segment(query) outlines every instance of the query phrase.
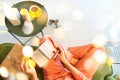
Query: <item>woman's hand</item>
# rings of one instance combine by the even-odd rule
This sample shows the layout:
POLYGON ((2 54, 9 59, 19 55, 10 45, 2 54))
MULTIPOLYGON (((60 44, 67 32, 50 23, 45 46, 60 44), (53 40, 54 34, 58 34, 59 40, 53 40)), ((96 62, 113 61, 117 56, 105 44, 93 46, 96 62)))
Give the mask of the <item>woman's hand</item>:
POLYGON ((57 42, 58 48, 57 46, 57 50, 59 50, 58 57, 62 62, 66 62, 67 61, 66 57, 66 53, 67 51, 63 48, 61 44, 57 42))
MULTIPOLYGON (((40 39, 40 45, 46 41, 46 40, 50 41, 50 42, 57 51, 58 49, 58 53, 59 52, 57 56, 58 56, 61 61, 67 61, 66 56, 67 55, 65 55, 67 51, 61 46, 61 44, 56 41, 54 41, 56 40, 49 36, 45 36, 41 38, 40 39)), ((55 50, 54 54, 55 52, 55 56, 56 58, 56 54, 57 54, 55 50)))
POLYGON ((23 60, 25 61, 22 61, 20 68, 22 72, 23 72, 30 76, 31 80, 38 80, 36 71, 34 67, 29 67, 27 63, 27 60, 23 60))
POLYGON ((40 38, 40 42, 39 45, 40 45, 46 41, 46 40, 50 41, 50 42, 53 46, 53 47, 57 48, 58 47, 56 43, 55 39, 51 38, 53 37, 47 36, 42 36, 44 37, 40 38))

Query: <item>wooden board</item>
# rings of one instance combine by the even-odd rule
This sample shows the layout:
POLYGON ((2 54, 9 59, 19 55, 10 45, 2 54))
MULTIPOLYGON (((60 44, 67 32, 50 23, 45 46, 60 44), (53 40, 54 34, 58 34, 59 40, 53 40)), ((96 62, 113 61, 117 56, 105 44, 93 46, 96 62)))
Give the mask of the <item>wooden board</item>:
POLYGON ((7 68, 9 72, 13 72, 11 73, 18 71, 19 69, 20 64, 23 57, 23 55, 22 50, 23 46, 19 44, 15 44, 8 54, 5 58, 0 66, 3 66, 7 68))

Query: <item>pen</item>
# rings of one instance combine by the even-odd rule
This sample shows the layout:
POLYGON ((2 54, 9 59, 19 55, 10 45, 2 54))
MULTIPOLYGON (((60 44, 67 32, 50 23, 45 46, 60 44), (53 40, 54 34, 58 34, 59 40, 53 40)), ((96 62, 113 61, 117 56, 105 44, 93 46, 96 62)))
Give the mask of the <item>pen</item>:
POLYGON ((54 58, 56 58, 59 52, 59 50, 57 50, 57 51, 53 57, 54 58))

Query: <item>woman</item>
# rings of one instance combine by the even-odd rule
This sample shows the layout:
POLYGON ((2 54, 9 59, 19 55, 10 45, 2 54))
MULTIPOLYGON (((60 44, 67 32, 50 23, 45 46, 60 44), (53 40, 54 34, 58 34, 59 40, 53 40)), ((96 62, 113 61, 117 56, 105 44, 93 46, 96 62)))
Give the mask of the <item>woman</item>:
MULTIPOLYGON (((43 68, 44 80, 91 80, 99 65, 99 61, 97 59, 95 55, 97 54, 99 57, 99 54, 103 54, 104 52, 104 48, 100 47, 101 48, 98 48, 91 44, 82 46, 71 47, 67 50, 62 47, 60 43, 59 43, 49 36, 45 36, 40 39, 40 43, 41 45, 44 41, 49 40, 58 51, 59 49, 59 53, 57 57, 55 58, 51 58, 47 64, 43 68)), ((26 64, 26 61, 25 61, 23 62, 22 62, 21 66, 21 70, 29 75, 30 75, 32 80, 38 80, 36 72, 34 68, 28 68, 26 64)))

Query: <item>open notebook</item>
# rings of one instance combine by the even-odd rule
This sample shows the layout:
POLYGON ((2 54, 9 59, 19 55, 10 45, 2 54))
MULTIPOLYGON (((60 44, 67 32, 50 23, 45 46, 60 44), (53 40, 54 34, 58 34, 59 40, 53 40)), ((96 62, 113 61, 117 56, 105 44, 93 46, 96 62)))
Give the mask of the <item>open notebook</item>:
POLYGON ((44 66, 49 60, 50 59, 56 55, 57 54, 59 53, 54 53, 52 52, 57 50, 53 47, 52 43, 49 42, 51 41, 46 40, 48 41, 46 41, 41 45, 37 48, 39 49, 36 49, 32 57, 31 57, 38 65, 40 67, 44 66))

